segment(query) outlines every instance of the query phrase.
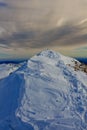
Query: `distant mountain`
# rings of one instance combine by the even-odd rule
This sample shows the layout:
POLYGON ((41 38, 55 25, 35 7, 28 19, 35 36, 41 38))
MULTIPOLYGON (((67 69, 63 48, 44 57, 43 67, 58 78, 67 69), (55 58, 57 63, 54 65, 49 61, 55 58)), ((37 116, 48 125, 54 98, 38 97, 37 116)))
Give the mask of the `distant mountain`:
POLYGON ((83 63, 87 65, 87 58, 75 58, 78 60, 83 63))
MULTIPOLYGON (((76 69, 76 67, 81 66, 80 62, 72 58, 68 57, 66 57, 60 54, 50 50, 45 50, 36 55, 26 62, 23 63, 16 68, 15 71, 11 71, 11 73, 8 71, 8 75, 7 75, 2 78, 0 78, 0 130, 53 130, 86 130, 87 128, 87 74, 83 71, 80 69, 76 69)), ((0 65, 0 69, 5 70, 7 71, 7 69, 6 69, 1 66, 0 65)), ((2 75, 1 72, 0 75, 2 75)))

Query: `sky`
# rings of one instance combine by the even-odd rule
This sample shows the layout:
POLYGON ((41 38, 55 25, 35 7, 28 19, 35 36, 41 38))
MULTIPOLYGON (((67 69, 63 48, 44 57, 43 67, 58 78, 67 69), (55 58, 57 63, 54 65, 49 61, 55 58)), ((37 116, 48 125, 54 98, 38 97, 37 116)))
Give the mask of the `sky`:
POLYGON ((74 57, 87 57, 87 0, 0 0, 0 59, 7 58, 23 58, 30 57, 35 54, 39 52, 48 48, 49 49, 62 53, 62 54, 74 57))

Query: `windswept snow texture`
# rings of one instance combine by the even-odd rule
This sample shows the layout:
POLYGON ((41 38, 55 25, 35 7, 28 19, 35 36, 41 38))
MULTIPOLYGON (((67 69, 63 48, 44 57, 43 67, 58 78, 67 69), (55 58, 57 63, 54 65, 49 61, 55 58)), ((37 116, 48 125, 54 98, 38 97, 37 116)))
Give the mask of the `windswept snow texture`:
POLYGON ((20 65, 10 64, 0 64, 0 79, 7 77, 9 74, 15 71, 19 68, 20 65))
MULTIPOLYGON (((47 50, 38 54, 31 58, 28 62, 23 64, 19 69, 15 71, 11 74, 3 79, 0 80, 0 130, 20 130, 18 129, 25 130, 86 130, 87 128, 87 74, 81 71, 74 71, 74 69, 72 66, 74 66, 76 60, 68 57, 66 57, 58 53, 48 50, 47 50), (69 63, 71 66, 68 65, 69 63)), ((80 63, 77 60, 78 64, 80 63)))

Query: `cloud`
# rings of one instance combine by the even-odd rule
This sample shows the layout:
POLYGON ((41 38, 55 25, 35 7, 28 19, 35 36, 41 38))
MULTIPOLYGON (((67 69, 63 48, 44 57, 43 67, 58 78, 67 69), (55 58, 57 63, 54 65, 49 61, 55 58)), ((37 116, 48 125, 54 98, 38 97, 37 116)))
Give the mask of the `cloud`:
POLYGON ((44 32, 42 31, 34 30, 26 31, 28 30, 23 31, 22 29, 22 31, 18 31, 13 33, 9 36, 9 35, 6 37, 0 38, 0 43, 9 47, 16 48, 31 48, 35 49, 39 48, 55 46, 59 47, 60 46, 62 47, 78 45, 83 44, 87 42, 87 33, 84 33, 83 35, 84 28, 80 27, 82 26, 71 24, 72 23, 68 24, 52 29, 49 30, 44 32))
POLYGON ((56 27, 58 27, 63 26, 66 22, 67 21, 63 18, 59 18, 61 19, 58 19, 58 21, 56 25, 56 27))
POLYGON ((9 37, 9 35, 5 37, 0 38, 0 42, 2 46, 3 45, 2 47, 6 47, 7 46, 11 48, 12 47, 18 48, 19 46, 19 48, 22 47, 22 48, 25 47, 29 47, 29 42, 32 41, 33 41, 33 39, 35 36, 35 30, 34 32, 32 31, 22 31, 24 32, 20 31, 22 32, 18 32, 12 33, 9 37), (27 44, 28 42, 28 46, 27 44))
POLYGON ((3 21, 8 21, 11 22, 12 20, 14 24, 15 22, 15 26, 20 25, 21 25, 21 28, 27 28, 42 29, 42 30, 55 28, 57 25, 59 26, 67 21, 75 21, 73 22, 84 19, 87 15, 86 10, 87 10, 87 6, 83 4, 82 3, 86 2, 81 0, 77 0, 75 1, 69 0, 63 1, 65 0, 55 0, 55 2, 52 0, 19 0, 4 0, 9 6, 10 7, 5 10, 0 11, 0 19, 3 21))
POLYGON ((0 2, 0 8, 3 7, 1 8, 5 7, 3 8, 8 7, 8 4, 4 2, 0 2))
POLYGON ((81 50, 85 51, 86 50, 87 52, 87 46, 83 46, 85 47, 79 47, 74 50, 79 51, 83 51, 81 50))
POLYGON ((82 22, 81 20, 79 24, 81 25, 87 23, 87 18, 83 19, 82 22))
POLYGON ((4 44, 0 44, 0 47, 3 48, 8 48, 8 46, 4 44))
POLYGON ((59 48, 59 47, 63 48, 63 49, 68 47, 69 46, 77 46, 82 45, 84 46, 87 42, 87 0, 74 0, 76 1, 68 0, 54 0, 56 1, 50 0, 0 0, 0 30, 1 30, 0 39, 1 48, 11 49, 17 51, 21 48, 25 50, 26 52, 26 48, 34 50, 37 49, 41 49, 46 47, 51 48, 49 47, 59 48), (4 30, 2 34, 2 29, 4 30))

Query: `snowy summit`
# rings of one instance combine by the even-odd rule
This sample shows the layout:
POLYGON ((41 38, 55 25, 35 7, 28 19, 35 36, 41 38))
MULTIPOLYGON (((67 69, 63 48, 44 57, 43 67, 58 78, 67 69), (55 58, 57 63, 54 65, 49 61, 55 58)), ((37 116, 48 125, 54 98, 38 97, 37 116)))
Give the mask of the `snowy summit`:
MULTIPOLYGON (((0 73, 0 130, 54 130, 86 130, 87 128, 87 73, 86 73, 80 69, 76 69, 82 64, 80 62, 72 58, 64 56, 51 50, 46 50, 39 53, 26 62, 20 65, 14 69, 8 70, 6 65, 5 69, 7 74, 3 75, 3 77, 0 73)), ((0 69, 4 69, 3 68, 1 64, 0 69)))

